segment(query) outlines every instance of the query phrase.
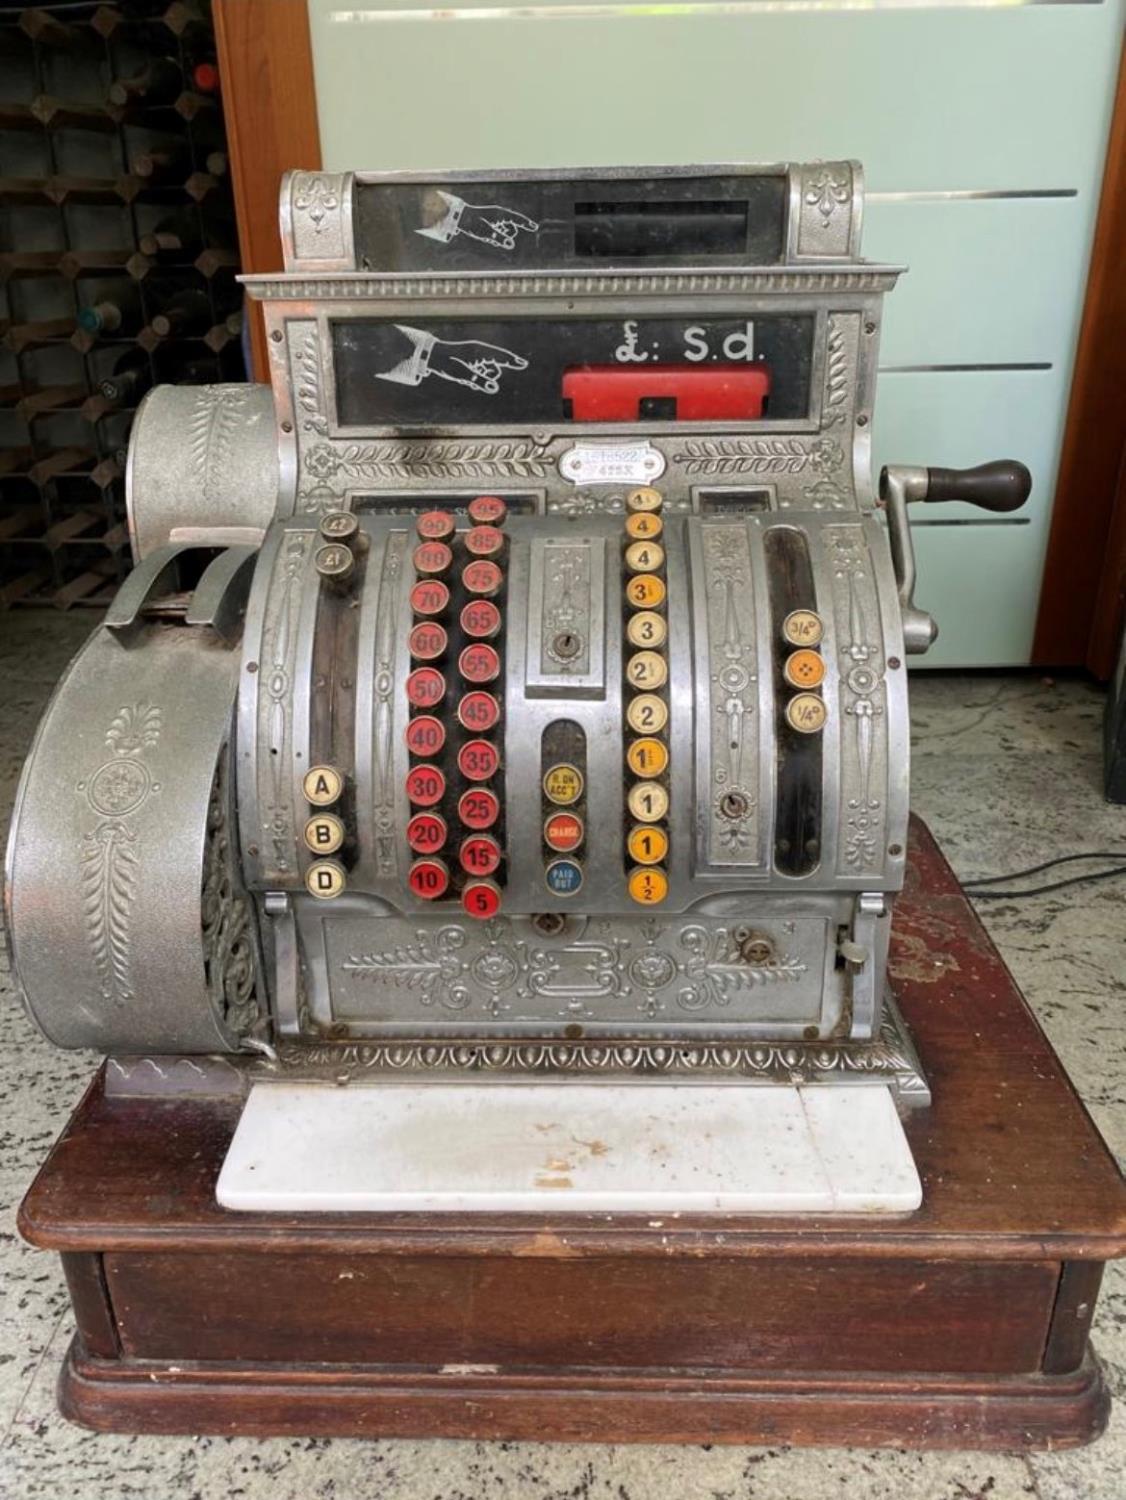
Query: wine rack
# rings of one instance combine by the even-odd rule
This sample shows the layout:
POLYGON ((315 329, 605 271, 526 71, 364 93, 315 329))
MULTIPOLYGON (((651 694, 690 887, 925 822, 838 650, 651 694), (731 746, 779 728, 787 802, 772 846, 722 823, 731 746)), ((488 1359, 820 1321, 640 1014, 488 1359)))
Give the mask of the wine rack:
POLYGON ((237 242, 212 21, 206 0, 117 0, 113 3, 61 4, 0 9, 0 294, 0 610, 19 605, 104 606, 131 566, 124 502, 125 452, 137 404, 154 383, 201 383, 246 379, 237 242))

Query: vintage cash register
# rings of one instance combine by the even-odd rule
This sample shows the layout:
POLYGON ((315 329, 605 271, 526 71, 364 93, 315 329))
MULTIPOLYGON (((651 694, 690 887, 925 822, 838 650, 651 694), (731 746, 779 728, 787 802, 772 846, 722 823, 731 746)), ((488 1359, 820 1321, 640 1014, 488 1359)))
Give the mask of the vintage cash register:
POLYGON ((101 1097, 157 1109, 145 1151, 175 1151, 159 1121, 209 1099, 229 1119, 205 1207, 220 1226, 335 1223, 341 1214, 522 1215, 799 1213, 901 1216, 927 1206, 900 1117, 931 1105, 931 1087, 888 983, 889 934, 908 854, 907 658, 933 642, 936 624, 917 604, 908 504, 958 500, 1005 512, 1024 503, 1030 476, 1014 461, 967 471, 890 467, 874 482, 869 461, 882 301, 899 272, 860 259, 861 170, 846 161, 801 166, 443 175, 290 174, 281 191, 286 273, 245 278, 264 310, 272 384, 155 389, 139 410, 128 460, 134 571, 56 693, 29 757, 10 839, 7 899, 15 969, 33 1018, 57 1044, 109 1052, 101 1097))

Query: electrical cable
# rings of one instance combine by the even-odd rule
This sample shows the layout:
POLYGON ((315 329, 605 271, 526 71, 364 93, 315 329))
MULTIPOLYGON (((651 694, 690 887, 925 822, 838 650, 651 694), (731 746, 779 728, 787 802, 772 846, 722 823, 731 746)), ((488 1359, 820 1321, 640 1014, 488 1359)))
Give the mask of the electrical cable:
POLYGON ((1077 885, 1126 876, 1126 851, 1104 851, 1080 852, 1057 857, 1038 864, 1005 874, 962 881, 962 887, 971 900, 992 899, 1019 899, 1045 894, 1077 885), (1123 861, 1112 868, 1093 871, 1064 880, 1020 890, 985 890, 980 887, 993 886, 1011 880, 1018 880, 1062 865, 1091 859, 1123 861))

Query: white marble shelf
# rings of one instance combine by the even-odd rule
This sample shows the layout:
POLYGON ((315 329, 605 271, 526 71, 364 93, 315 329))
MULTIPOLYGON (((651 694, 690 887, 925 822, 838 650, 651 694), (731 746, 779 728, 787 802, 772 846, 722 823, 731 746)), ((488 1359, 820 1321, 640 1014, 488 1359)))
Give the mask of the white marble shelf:
POLYGON ((921 1184, 890 1093, 885 1085, 758 1087, 653 1084, 617 1086, 574 1084, 390 1084, 349 1086, 263 1083, 253 1086, 219 1179, 217 1199, 225 1208, 256 1211, 669 1212, 871 1213, 911 1211, 921 1203, 921 1184))

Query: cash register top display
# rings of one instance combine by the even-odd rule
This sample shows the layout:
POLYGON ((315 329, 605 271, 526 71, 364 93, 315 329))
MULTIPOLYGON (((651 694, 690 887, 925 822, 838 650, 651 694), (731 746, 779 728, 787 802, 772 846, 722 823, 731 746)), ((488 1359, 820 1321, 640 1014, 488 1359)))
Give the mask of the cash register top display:
POLYGON ((906 654, 929 646, 935 624, 915 604, 907 501, 953 497, 1010 509, 1028 489, 1018 465, 965 478, 901 468, 872 485, 870 436, 882 299, 898 272, 860 259, 861 171, 854 162, 803 165, 482 174, 290 173, 281 189, 286 271, 244 278, 264 312, 272 385, 156 390, 139 411, 129 462, 130 525, 137 567, 53 702, 27 766, 12 834, 8 888, 17 970, 34 1017, 61 1044, 168 1053, 226 1052, 309 1076, 361 1057, 364 1076, 677 1077, 886 1083, 903 1105, 926 1102, 929 1090, 886 987, 890 911, 904 876, 907 817, 906 654))

